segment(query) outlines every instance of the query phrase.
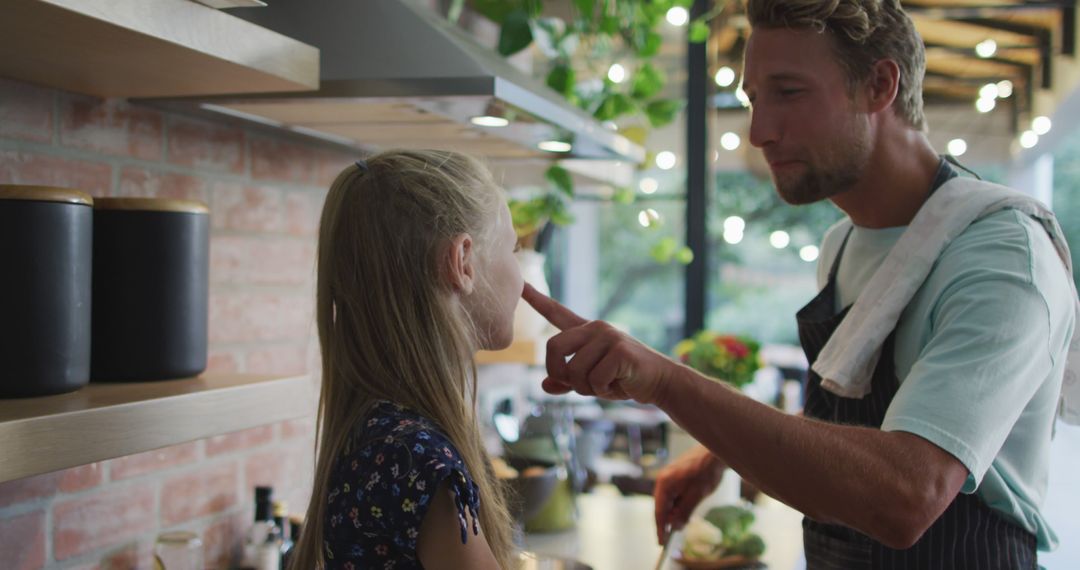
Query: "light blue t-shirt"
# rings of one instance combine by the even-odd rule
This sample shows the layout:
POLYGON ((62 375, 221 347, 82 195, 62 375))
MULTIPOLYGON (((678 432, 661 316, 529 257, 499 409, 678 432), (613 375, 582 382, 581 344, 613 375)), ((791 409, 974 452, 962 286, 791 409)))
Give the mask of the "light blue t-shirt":
MULTIPOLYGON (((928 277, 901 316, 894 335, 894 363, 900 387, 887 411, 882 430, 916 433, 956 457, 970 472, 961 492, 976 493, 985 503, 1037 536, 1039 550, 1052 550, 1059 541, 1040 511, 1047 489, 1051 438, 1064 371, 1066 351, 1075 326, 1070 277, 1040 223, 1015 210, 1001 210, 974 222, 945 248, 928 277)), ((854 226, 837 273, 837 310, 850 306, 907 227, 872 229, 854 226)), ((838 222, 825 234, 818 270, 818 285, 822 287, 848 227, 838 222)))

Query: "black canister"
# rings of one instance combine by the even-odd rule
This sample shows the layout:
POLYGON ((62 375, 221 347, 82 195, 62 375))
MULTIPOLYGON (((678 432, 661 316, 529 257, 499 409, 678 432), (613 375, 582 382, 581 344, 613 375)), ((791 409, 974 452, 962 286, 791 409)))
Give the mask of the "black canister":
POLYGON ((100 198, 95 201, 94 216, 92 381, 141 381, 192 377, 205 370, 207 362, 209 232, 209 210, 203 203, 191 201, 141 198, 100 198))
POLYGON ((37 186, 0 185, 0 367, 0 398, 43 396, 73 391, 86 385, 90 376, 91 326, 91 273, 93 201, 89 195, 75 190, 37 186))

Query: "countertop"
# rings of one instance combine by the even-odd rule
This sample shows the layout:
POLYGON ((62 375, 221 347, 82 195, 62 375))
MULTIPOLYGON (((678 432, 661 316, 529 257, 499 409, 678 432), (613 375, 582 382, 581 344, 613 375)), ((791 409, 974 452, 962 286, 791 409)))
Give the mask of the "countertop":
MULTIPOLYGON (((661 552, 661 546, 657 544, 654 520, 654 505, 652 497, 642 495, 622 496, 612 485, 600 485, 591 492, 578 496, 579 519, 576 528, 564 532, 540 534, 525 534, 525 548, 540 555, 576 559, 589 565, 595 570, 653 570, 661 552)), ((756 520, 753 530, 762 536, 768 548, 762 558, 770 570, 791 570, 805 566, 802 557, 801 514, 787 506, 763 495, 755 506, 756 520)), ((679 570, 683 567, 669 559, 662 568, 666 570, 679 570)), ((676 552, 683 533, 678 533, 669 552, 676 552)))

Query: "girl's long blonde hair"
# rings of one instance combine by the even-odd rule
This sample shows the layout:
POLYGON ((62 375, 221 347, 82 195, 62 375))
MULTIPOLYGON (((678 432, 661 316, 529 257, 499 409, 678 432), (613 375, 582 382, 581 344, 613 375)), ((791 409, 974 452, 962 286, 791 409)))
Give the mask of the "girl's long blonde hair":
POLYGON ((336 459, 345 451, 360 419, 368 412, 375 400, 384 399, 410 407, 437 424, 459 451, 480 492, 480 526, 501 568, 514 568, 512 525, 501 485, 494 475, 481 440, 475 409, 475 370, 476 331, 453 297, 441 270, 451 238, 464 232, 472 236, 480 257, 490 239, 502 198, 487 169, 474 159, 456 153, 440 151, 389 151, 367 158, 366 169, 353 165, 340 173, 328 192, 322 212, 318 243, 316 317, 321 348, 322 373, 313 492, 291 569, 324 568, 324 522, 329 481, 336 459))

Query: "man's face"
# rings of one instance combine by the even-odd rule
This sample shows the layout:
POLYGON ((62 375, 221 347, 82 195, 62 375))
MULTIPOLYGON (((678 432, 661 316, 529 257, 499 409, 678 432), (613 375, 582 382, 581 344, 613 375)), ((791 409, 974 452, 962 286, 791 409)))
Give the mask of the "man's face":
POLYGON ((769 165, 774 183, 781 198, 792 204, 812 203, 849 190, 861 177, 870 156, 870 127, 867 114, 860 110, 860 97, 852 99, 847 78, 833 51, 828 34, 799 30, 756 28, 751 35, 745 52, 743 88, 752 101, 750 143, 762 150, 769 165))

